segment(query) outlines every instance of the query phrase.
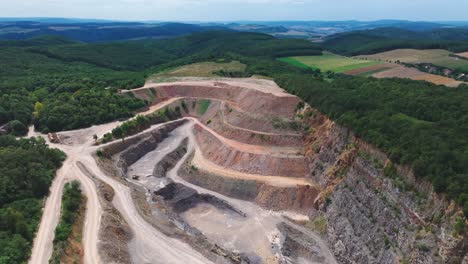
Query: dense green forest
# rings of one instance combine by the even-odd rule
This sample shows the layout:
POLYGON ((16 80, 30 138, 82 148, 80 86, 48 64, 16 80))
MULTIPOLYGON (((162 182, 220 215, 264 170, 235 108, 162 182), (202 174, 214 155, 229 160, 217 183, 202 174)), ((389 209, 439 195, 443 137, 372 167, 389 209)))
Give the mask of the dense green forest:
MULTIPOLYGON (((155 41, 150 40, 112 43, 88 44, 75 43, 55 37, 44 37, 20 41, 0 41, 0 90, 4 99, 0 101, 0 125, 14 121, 25 126, 33 122, 39 130, 45 132, 75 129, 131 116, 135 111, 145 106, 143 102, 127 96, 121 96, 116 93, 116 89, 126 89, 142 86, 148 74, 179 65, 213 59, 227 53, 235 53, 250 57, 257 56, 285 56, 302 54, 315 55, 322 53, 320 48, 303 40, 279 40, 267 35, 252 33, 235 33, 218 31, 195 34, 178 38, 155 41)), ((21 128, 15 134, 21 134, 21 128)))
POLYGON ((174 23, 149 24, 133 22, 115 22, 111 23, 107 22, 96 23, 40 23, 29 21, 22 22, 0 23, 0 39, 21 40, 46 35, 52 35, 64 37, 79 41, 90 43, 97 42, 126 40, 142 38, 164 38, 217 29, 219 27, 211 26, 202 26, 190 24, 174 23), (12 28, 17 29, 12 31, 12 28))
POLYGON ((132 112, 144 106, 144 103, 132 98, 119 96, 115 92, 116 86, 125 88, 143 85, 143 78, 141 73, 122 71, 116 71, 84 63, 71 63, 65 62, 28 51, 29 47, 19 47, 13 46, 14 42, 7 41, 11 44, 0 49, 0 104, 0 125, 16 120, 26 126, 33 121, 43 132, 77 128, 130 116, 132 112), (41 106, 35 109, 35 105, 41 106))
POLYGON ((347 32, 330 36, 321 45, 326 49, 342 55, 351 56, 378 53, 395 49, 407 48, 420 49, 445 49, 454 52, 463 52, 468 51, 468 29, 438 29, 420 32, 406 30, 393 28, 381 28, 371 30, 347 32))
POLYGON ((60 166, 65 157, 63 153, 57 150, 48 148, 44 140, 40 138, 24 139, 17 140, 13 137, 9 136, 0 136, 0 256, 0 263, 5 264, 25 263, 29 256, 32 244, 33 237, 40 219, 43 199, 47 195, 50 184, 54 176, 55 172, 60 166))

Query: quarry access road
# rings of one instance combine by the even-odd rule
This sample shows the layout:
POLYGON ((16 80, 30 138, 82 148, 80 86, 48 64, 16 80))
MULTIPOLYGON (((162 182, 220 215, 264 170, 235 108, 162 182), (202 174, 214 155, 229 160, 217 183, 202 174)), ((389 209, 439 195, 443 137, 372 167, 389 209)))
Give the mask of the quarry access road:
MULTIPOLYGON (((88 197, 83 235, 84 263, 102 263, 98 252, 99 232, 101 222, 102 210, 97 192, 96 186, 90 177, 84 173, 83 168, 95 177, 109 185, 114 189, 115 193, 113 204, 127 222, 135 235, 133 243, 137 243, 139 249, 135 253, 137 263, 176 263, 211 263, 206 258, 186 244, 178 240, 166 236, 147 223, 137 212, 128 187, 104 174, 98 166, 92 155, 97 150, 98 146, 93 146, 94 142, 93 135, 101 136, 117 126, 118 122, 77 130, 59 133, 64 140, 63 144, 49 143, 52 147, 56 147, 66 153, 67 157, 52 183, 49 196, 46 201, 40 225, 34 241, 33 249, 29 264, 47 264, 52 254, 54 233, 60 217, 61 200, 65 183, 72 180, 79 180, 84 193, 88 197)), ((31 137, 39 134, 30 133, 31 137)))

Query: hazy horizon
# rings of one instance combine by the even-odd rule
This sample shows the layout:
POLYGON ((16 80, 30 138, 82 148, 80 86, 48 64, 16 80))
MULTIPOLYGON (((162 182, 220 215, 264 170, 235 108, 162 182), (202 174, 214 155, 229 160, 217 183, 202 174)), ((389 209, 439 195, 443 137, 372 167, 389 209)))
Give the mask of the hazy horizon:
POLYGON ((4 20, 21 21, 21 19, 41 20, 54 19, 93 21, 94 20, 98 21, 121 22, 139 22, 143 23, 147 22, 164 23, 168 22, 181 23, 239 23, 272 22, 348 22, 352 21, 359 22, 366 22, 389 21, 397 21, 418 22, 441 23, 468 23, 468 19, 462 20, 418 20, 398 19, 386 18, 370 20, 351 19, 347 20, 299 20, 288 19, 268 20, 205 20, 207 21, 199 20, 161 20, 155 19, 149 20, 116 19, 96 18, 92 17, 88 18, 82 17, 70 17, 48 16, 0 16, 0 20, 4 20))
POLYGON ((0 17, 9 18, 23 17, 32 18, 64 18, 118 20, 123 21, 158 21, 201 22, 270 21, 337 21, 356 20, 360 21, 391 20, 426 21, 436 22, 451 21, 466 21, 466 10, 468 10, 468 1, 456 0, 439 1, 431 0, 414 0, 410 2, 405 0, 378 1, 366 0, 343 1, 339 0, 227 0, 222 2, 213 0, 174 0, 169 2, 160 0, 102 0, 97 2, 89 0, 71 0, 67 1, 51 0, 26 0, 21 3, 1 0, 2 6, 0 17))

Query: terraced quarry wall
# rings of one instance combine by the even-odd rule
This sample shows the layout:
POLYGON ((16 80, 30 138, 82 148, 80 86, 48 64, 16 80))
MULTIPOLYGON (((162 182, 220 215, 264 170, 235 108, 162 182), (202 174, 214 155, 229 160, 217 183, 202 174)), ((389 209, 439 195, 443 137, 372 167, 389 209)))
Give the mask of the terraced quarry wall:
POLYGON ((282 119, 267 117, 260 115, 253 115, 233 107, 229 103, 213 99, 189 98, 178 98, 164 106, 175 112, 177 108, 182 117, 192 117, 196 118, 207 127, 223 137, 233 139, 239 142, 252 145, 283 147, 292 147, 301 148, 303 144, 303 137, 300 131, 300 124, 296 121, 292 121, 288 119, 282 119), (208 103, 207 109, 201 109, 204 103, 208 103))
POLYGON ((222 82, 214 81, 210 82, 197 84, 189 82, 184 83, 162 84, 155 84, 145 88, 132 90, 132 93, 138 98, 146 100, 155 103, 162 101, 168 98, 180 97, 203 98, 215 99, 230 102, 247 112, 256 113, 266 115, 271 115, 288 118, 292 118, 295 113, 295 108, 300 101, 298 97, 283 93, 278 93, 274 94, 265 92, 258 90, 237 86, 222 82))
MULTIPOLYGON (((155 95, 154 102, 172 97, 187 97, 174 102, 169 106, 183 108, 180 100, 184 100, 189 110, 183 110, 183 117, 193 123, 189 137, 194 147, 180 167, 176 168, 178 177, 195 186, 237 199, 253 202, 263 208, 279 211, 292 211, 308 215, 312 218, 305 226, 321 234, 327 241, 339 263, 460 263, 463 259, 467 260, 468 244, 465 237, 455 233, 454 224, 462 215, 459 209, 444 198, 434 193, 430 184, 414 177, 409 169, 391 163, 385 154, 355 137, 351 131, 338 125, 308 106, 300 110, 300 115, 283 115, 278 121, 271 118, 276 110, 268 107, 261 112, 251 107, 242 108, 244 103, 229 95, 229 90, 222 96, 207 95, 209 89, 228 89, 228 86, 206 88, 204 92, 198 92, 198 86, 190 85, 184 88, 162 85, 167 88, 150 88, 155 95), (205 95, 212 101, 204 112, 200 113, 197 106, 205 95), (260 136, 271 134, 271 139, 259 142, 260 136), (299 130, 290 124, 299 121, 299 130)), ((302 237, 291 232, 285 240, 284 250, 300 243, 302 237)), ((285 113, 295 113, 297 104, 288 102, 281 111, 285 113)), ((295 253, 305 256, 309 249, 306 242, 295 253)), ((274 92, 267 96, 284 98, 288 96, 276 96, 274 92)), ((142 89, 136 93, 147 94, 142 89)))
POLYGON ((153 84, 131 91, 138 97, 157 104, 171 98, 178 98, 166 106, 174 110, 178 108, 183 117, 196 118, 199 122, 194 125, 193 132, 197 147, 197 159, 186 165, 179 173, 191 183, 234 197, 255 202, 266 208, 278 210, 288 210, 306 212, 311 209, 319 192, 312 182, 308 182, 305 178, 308 174, 308 168, 303 151, 303 142, 300 124, 294 119, 297 106, 300 101, 297 97, 287 94, 280 88, 270 83, 259 85, 255 82, 241 80, 233 84, 231 80, 219 81, 206 81, 165 84, 153 84), (208 99, 210 105, 200 112, 200 105, 208 99), (288 114, 276 116, 277 111, 288 114), (224 169, 225 175, 220 175, 224 169), (196 161, 203 161, 201 165, 196 161))
MULTIPOLYGON (((292 177, 304 177, 306 174, 306 161, 304 157, 295 153, 291 153, 263 154, 259 147, 257 152, 255 146, 245 150, 237 149, 222 142, 212 134, 198 125, 196 125, 194 131, 195 136, 202 152, 205 158, 220 166, 230 168, 237 171, 261 175, 292 177)), ((239 144, 241 149, 243 146, 239 144)))

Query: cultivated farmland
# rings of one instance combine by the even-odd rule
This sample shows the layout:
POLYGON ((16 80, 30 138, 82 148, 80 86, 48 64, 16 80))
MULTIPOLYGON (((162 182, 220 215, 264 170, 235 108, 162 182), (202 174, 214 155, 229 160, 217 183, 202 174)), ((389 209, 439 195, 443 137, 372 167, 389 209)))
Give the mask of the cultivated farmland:
POLYGON ((456 54, 458 56, 463 57, 468 59, 468 52, 465 52, 456 54))
MULTIPOLYGON (((408 68, 396 63, 397 61, 409 63, 427 62, 431 60, 433 64, 436 60, 442 62, 445 57, 445 64, 448 65, 450 60, 455 60, 455 57, 451 57, 449 52, 444 50, 421 50, 402 49, 371 55, 352 57, 346 57, 327 52, 320 56, 304 56, 281 58, 279 60, 301 68, 318 68, 324 71, 329 71, 357 76, 381 78, 399 78, 426 81, 439 85, 443 85, 451 87, 456 87, 463 82, 450 78, 429 73, 423 72, 415 68, 408 68)), ((468 60, 458 58, 459 61, 466 61, 468 67, 468 60)))
POLYGON ((409 68, 402 66, 398 66, 391 69, 376 73, 371 75, 372 77, 379 78, 399 78, 426 81, 439 85, 445 85, 451 87, 455 87, 462 83, 453 79, 441 76, 422 72, 417 69, 413 68, 409 68))
POLYGON ((326 51, 323 55, 319 56, 299 56, 295 57, 281 58, 280 60, 294 65, 303 67, 307 66, 313 68, 317 68, 323 71, 330 71, 334 72, 341 73, 361 68, 382 64, 382 62, 376 61, 371 61, 362 59, 358 59, 350 58, 342 56, 327 52, 326 51))
POLYGON ((423 63, 430 63, 439 66, 445 67, 456 70, 464 71, 468 71, 468 59, 464 59, 459 56, 453 56, 454 54, 446 50, 438 49, 425 50, 409 49, 398 49, 390 51, 384 52, 371 55, 361 55, 354 58, 367 59, 379 61, 397 62, 398 61, 405 63, 410 63, 414 64, 423 63))
POLYGON ((150 82, 162 82, 179 78, 180 77, 190 76, 193 77, 220 77, 214 73, 218 71, 233 72, 245 72, 246 65, 241 63, 238 61, 232 61, 230 62, 206 62, 196 63, 175 68, 153 75, 149 79, 150 82))

